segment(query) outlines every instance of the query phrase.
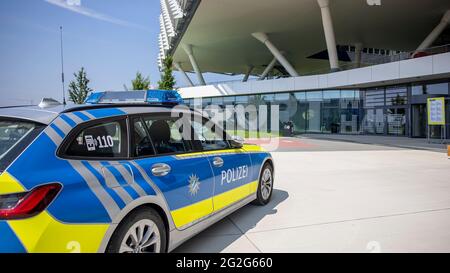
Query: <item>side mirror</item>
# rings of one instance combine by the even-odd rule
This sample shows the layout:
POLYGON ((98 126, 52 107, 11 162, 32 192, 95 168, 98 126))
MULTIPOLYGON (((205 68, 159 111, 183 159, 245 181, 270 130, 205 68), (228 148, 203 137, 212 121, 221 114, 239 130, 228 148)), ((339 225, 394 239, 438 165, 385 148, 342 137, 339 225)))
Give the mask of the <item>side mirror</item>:
POLYGON ((242 148, 245 142, 245 141, 242 137, 238 136, 232 136, 231 140, 230 141, 232 148, 242 148))

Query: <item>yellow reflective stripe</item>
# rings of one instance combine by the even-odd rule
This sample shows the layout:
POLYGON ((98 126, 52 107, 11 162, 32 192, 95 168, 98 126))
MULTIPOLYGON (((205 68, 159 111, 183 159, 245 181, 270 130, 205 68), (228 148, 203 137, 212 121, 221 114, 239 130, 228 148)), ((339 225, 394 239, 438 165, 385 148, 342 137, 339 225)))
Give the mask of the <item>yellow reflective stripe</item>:
POLYGON ((205 155, 226 154, 240 153, 259 152, 264 152, 264 149, 257 145, 246 144, 240 149, 228 149, 222 150, 208 151, 191 153, 176 155, 174 156, 178 158, 192 157, 205 155))
POLYGON ((49 214, 46 211, 30 219, 20 220, 14 220, 8 221, 8 223, 22 243, 28 252, 41 253, 56 253, 83 252, 92 253, 97 252, 109 226, 108 224, 64 224, 57 221, 49 214))
POLYGON ((218 195, 213 198, 209 198, 194 204, 170 212, 176 227, 179 228, 202 218, 210 214, 210 213, 219 211, 224 208, 245 198, 257 191, 258 181, 253 182, 249 183, 218 195))
POLYGON ((241 186, 229 191, 220 194, 214 197, 214 210, 215 212, 220 210, 234 203, 243 199, 248 196, 252 193, 254 193, 249 190, 254 187, 253 184, 257 184, 257 182, 251 182, 251 183, 241 186))
POLYGON ((23 192, 25 191, 25 188, 11 175, 7 172, 5 172, 0 175, 0 195, 7 194, 23 192))
POLYGON ((247 152, 265 152, 265 151, 261 146, 257 145, 250 144, 246 144, 243 146, 243 150, 245 150, 247 152))
POLYGON ((175 226, 178 228, 195 221, 208 215, 213 211, 213 202, 212 198, 209 198, 194 204, 170 212, 172 216, 175 226))
POLYGON ((241 149, 228 149, 226 150, 221 150, 209 151, 192 153, 176 155, 176 157, 181 157, 179 158, 188 157, 198 156, 207 155, 221 154, 236 153, 241 153, 246 152, 245 150, 241 149))
POLYGON ((258 181, 255 181, 249 184, 250 189, 250 193, 255 193, 257 191, 258 187, 258 181))

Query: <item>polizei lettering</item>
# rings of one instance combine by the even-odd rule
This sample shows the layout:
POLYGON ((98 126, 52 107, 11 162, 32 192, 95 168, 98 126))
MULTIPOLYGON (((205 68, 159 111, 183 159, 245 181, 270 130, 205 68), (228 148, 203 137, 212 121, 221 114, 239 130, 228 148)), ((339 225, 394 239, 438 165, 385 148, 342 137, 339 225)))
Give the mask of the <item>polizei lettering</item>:
POLYGON ((234 168, 226 170, 223 170, 221 174, 222 179, 221 181, 221 185, 224 185, 226 182, 227 184, 240 180, 244 179, 249 176, 248 175, 248 165, 243 165, 245 166, 241 166, 234 168))

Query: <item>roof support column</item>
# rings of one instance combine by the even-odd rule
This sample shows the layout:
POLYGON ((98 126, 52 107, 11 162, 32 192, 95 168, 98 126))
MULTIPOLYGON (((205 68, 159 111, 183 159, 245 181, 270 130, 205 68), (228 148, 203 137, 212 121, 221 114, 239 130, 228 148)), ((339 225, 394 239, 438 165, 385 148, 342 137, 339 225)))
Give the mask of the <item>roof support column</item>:
POLYGON ((186 53, 188 56, 192 66, 198 78, 200 85, 206 85, 206 83, 204 79, 200 69, 196 60, 193 53, 193 46, 189 44, 183 44, 183 48, 186 53))
POLYGON ((329 0, 317 0, 320 7, 321 8, 322 20, 325 36, 327 47, 329 57, 330 67, 333 72, 339 70, 339 66, 337 50, 334 28, 330 10, 329 5, 329 0))
POLYGON ((242 81, 245 82, 247 82, 253 69, 254 69, 254 66, 249 66, 245 75, 242 81))
POLYGON ((356 68, 360 68, 361 66, 362 53, 363 47, 362 43, 358 43, 356 44, 355 45, 355 66, 356 68))
POLYGON ((277 58, 275 56, 272 61, 269 63, 264 71, 261 75, 259 79, 257 80, 264 80, 270 72, 274 67, 277 62, 277 58))
POLYGON ((450 22, 450 10, 447 10, 440 22, 419 46, 416 51, 419 51, 424 50, 430 47, 436 40, 449 24, 450 22))
POLYGON ((177 70, 182 74, 185 81, 188 85, 192 87, 193 85, 192 81, 191 80, 187 74, 182 68, 180 63, 178 62, 174 62, 174 65, 177 70))
POLYGON ((268 37, 267 34, 260 32, 256 32, 258 33, 252 33, 252 36, 259 40, 261 42, 266 45, 266 46, 276 59, 286 70, 292 77, 295 77, 299 76, 295 69, 293 67, 281 53, 271 42, 268 37))

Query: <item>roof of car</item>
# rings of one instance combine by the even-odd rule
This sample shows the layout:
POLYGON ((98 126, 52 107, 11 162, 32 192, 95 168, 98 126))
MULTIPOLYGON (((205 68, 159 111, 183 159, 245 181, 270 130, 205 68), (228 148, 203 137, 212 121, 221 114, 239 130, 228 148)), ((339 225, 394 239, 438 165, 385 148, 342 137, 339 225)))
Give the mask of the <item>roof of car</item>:
POLYGON ((142 104, 85 104, 83 105, 59 105, 42 108, 38 106, 27 106, 5 107, 0 107, 0 117, 15 118, 32 121, 48 125, 49 124, 62 113, 66 113, 80 111, 86 111, 94 109, 109 108, 119 108, 128 110, 127 113, 142 113, 149 112, 147 113, 170 112, 174 107, 160 105, 142 104))

